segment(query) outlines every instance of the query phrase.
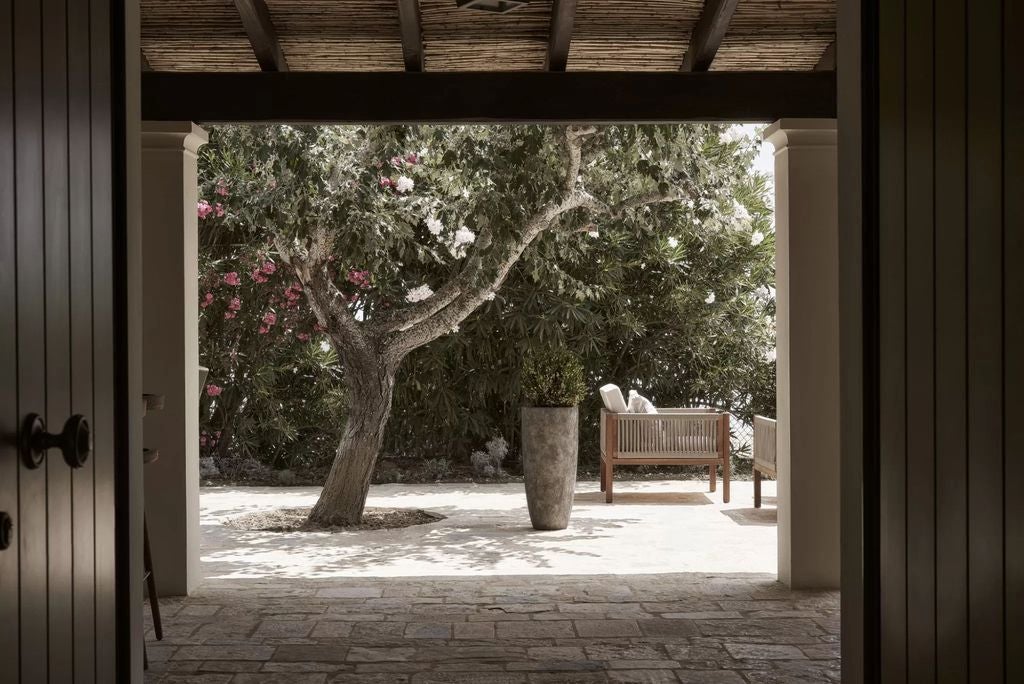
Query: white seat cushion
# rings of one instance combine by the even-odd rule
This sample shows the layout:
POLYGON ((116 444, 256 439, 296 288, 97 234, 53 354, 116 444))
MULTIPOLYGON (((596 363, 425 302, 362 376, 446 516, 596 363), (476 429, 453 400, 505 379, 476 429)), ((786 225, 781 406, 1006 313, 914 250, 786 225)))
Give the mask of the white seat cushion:
POLYGON ((614 413, 625 413, 629 410, 619 387, 613 384, 606 384, 599 389, 605 408, 614 413))

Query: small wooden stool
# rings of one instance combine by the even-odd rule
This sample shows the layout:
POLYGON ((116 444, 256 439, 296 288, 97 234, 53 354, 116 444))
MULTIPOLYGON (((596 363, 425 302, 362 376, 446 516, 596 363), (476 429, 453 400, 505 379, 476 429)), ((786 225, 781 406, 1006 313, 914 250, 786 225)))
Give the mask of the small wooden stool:
MULTIPOLYGON (((162 623, 151 554, 147 523, 144 512, 143 539, 144 580, 146 584, 154 627, 155 636, 158 641, 163 639, 162 623)), ((163 395, 143 394, 143 416, 150 411, 161 410, 164 406, 164 399, 163 395)), ((143 448, 143 464, 147 465, 159 459, 159 452, 155 449, 143 448)), ((148 656, 144 645, 144 667, 148 670, 148 656)))

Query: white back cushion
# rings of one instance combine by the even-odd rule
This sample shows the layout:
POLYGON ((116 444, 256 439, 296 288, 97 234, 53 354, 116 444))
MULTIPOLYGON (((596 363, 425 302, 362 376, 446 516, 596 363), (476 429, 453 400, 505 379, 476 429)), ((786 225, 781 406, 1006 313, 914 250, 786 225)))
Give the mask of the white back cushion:
POLYGON ((607 384, 599 389, 605 408, 614 413, 623 413, 627 412, 628 408, 619 387, 613 384, 607 384))
POLYGON ((633 413, 645 413, 652 414, 657 413, 657 410, 651 401, 634 390, 631 390, 629 394, 628 412, 633 413))

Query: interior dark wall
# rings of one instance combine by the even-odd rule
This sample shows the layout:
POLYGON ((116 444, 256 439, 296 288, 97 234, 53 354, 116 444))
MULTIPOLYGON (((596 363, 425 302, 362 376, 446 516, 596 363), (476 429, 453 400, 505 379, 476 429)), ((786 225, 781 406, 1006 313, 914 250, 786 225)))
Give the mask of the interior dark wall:
POLYGON ((844 489, 858 493, 846 502, 845 549, 854 551, 844 568, 844 681, 1024 682, 1024 499, 1013 487, 1024 480, 1022 403, 1024 332, 1024 225, 1015 204, 1024 185, 1021 171, 1024 55, 1016 32, 1024 25, 1024 3, 1012 0, 850 0, 841 11, 839 70, 861 67, 860 88, 844 102, 844 88, 856 88, 855 82, 840 75, 840 128, 851 123, 845 142, 846 162, 859 152, 860 226, 855 216, 843 215, 844 248, 863 249, 863 271, 844 276, 844 345, 863 347, 863 374, 844 385, 844 416, 859 420, 861 442, 844 426, 844 489), (844 27, 861 31, 860 49, 843 49, 844 27))

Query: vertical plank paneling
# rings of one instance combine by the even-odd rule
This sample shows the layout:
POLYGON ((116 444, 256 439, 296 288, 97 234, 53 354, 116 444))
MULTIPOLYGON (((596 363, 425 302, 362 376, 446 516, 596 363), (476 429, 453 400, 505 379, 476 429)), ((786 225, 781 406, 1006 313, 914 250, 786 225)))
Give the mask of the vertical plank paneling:
POLYGON ((967 620, 967 549, 966 314, 966 231, 965 219, 966 149, 965 111, 966 83, 965 60, 965 0, 943 0, 935 4, 935 44, 943 47, 935 52, 935 94, 935 300, 935 321, 936 405, 939 418, 936 425, 936 578, 936 680, 943 684, 960 684, 967 681, 968 645, 965 635, 967 620))
MULTIPOLYGON (((14 7, 15 112, 16 259, 23 267, 17 269, 18 393, 18 419, 30 413, 44 413, 46 408, 45 303, 45 246, 44 242, 43 151, 41 5, 27 0, 16 0, 14 7)), ((32 470, 22 466, 19 470, 19 490, 20 598, 21 682, 47 682, 47 559, 46 466, 32 470)))
MULTIPOLYGON (((16 282, 15 195, 14 178, 15 166, 13 40, 12 11, 11 0, 0 0, 0 312, 16 312, 16 282)), ((12 517, 14 534, 12 546, 0 552, 0 662, 5 671, 16 678, 19 671, 19 554, 18 538, 21 532, 18 491, 19 460, 15 445, 9 440, 0 440, 0 510, 12 517)), ((9 320, 0 329, 0 398, 0 435, 16 434, 18 429, 17 382, 17 327, 9 320)))
MULTIPOLYGON (((67 71, 66 8, 64 0, 42 0, 43 124, 43 165, 46 319, 45 345, 46 355, 46 420, 48 431, 58 433, 70 414, 70 385, 68 203, 67 71)), ((49 451, 45 465, 47 477, 47 562, 49 675, 52 682, 72 681, 72 636, 71 479, 70 469, 57 449, 49 451)))
POLYGON ((114 265, 113 200, 111 46, 111 0, 91 0, 91 103, 93 286, 93 314, 95 318, 93 337, 94 380, 93 397, 95 422, 94 445, 96 552, 96 682, 117 682, 115 629, 116 611, 115 521, 114 378, 114 265))
POLYGON ((881 524, 880 529, 880 562, 885 571, 880 579, 881 607, 881 666, 889 683, 906 682, 907 655, 906 532, 906 218, 905 51, 905 0, 888 0, 880 5, 879 48, 879 67, 882 74, 879 85, 879 107, 880 113, 879 146, 885 151, 886 161, 879 170, 879 299, 880 395, 879 399, 881 524))
POLYGON ((967 320, 969 332, 967 349, 968 445, 968 561, 970 682, 1003 682, 1004 635, 1003 624, 1003 531, 1002 282, 1001 172, 1002 168, 1002 141, 1001 2, 986 0, 967 4, 967 188, 967 320))
POLYGON ((1005 439, 1004 446, 1005 548, 1006 594, 1004 598, 1006 631, 1005 676, 1008 682, 1024 682, 1024 498, 1020 489, 1024 481, 1024 390, 1024 248, 1024 219, 1017 201, 1024 186, 1024 49, 1019 31, 1024 24, 1024 2, 1014 0, 1003 4, 1003 123, 1004 127, 1002 212, 1004 249, 1003 259, 1004 295, 1004 411, 1005 439))
MULTIPOLYGON (((99 425, 94 416, 92 400, 93 383, 92 218, 91 175, 91 147, 89 2, 69 2, 68 7, 68 131, 70 266, 70 328, 72 344, 71 369, 71 413, 85 415, 94 429, 99 425)), ((94 456, 81 468, 72 472, 74 619, 74 680, 76 684, 89 684, 95 680, 95 534, 93 486, 94 456)))
POLYGON ((934 144, 933 100, 934 67, 933 0, 907 0, 906 41, 906 245, 906 377, 907 435, 906 450, 907 636, 908 680, 915 682, 935 682, 935 495, 934 438, 935 422, 934 363, 935 323, 933 154, 934 144))

